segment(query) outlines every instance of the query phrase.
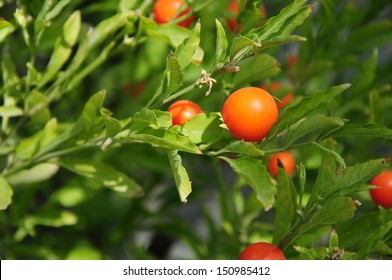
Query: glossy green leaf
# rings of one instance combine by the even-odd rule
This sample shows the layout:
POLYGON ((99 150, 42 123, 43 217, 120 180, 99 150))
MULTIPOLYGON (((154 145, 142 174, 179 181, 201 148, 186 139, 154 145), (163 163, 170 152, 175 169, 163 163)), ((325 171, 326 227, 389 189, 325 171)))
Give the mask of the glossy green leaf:
POLYGON ((139 196, 143 194, 143 190, 139 184, 124 173, 119 171, 108 165, 99 162, 95 162, 90 159, 65 159, 59 161, 60 166, 69 170, 79 175, 89 179, 95 182, 100 186, 109 188, 115 191, 123 194, 129 197, 135 197, 139 196))
POLYGON ((192 191, 192 185, 186 170, 184 166, 182 164, 182 160, 180 156, 176 150, 169 150, 167 153, 168 155, 173 174, 179 195, 180 199, 182 203, 186 203, 187 202, 187 198, 192 191))
POLYGON ((324 115, 316 115, 314 116, 306 117, 297 124, 292 127, 288 130, 287 134, 283 136, 283 139, 280 139, 281 143, 285 143, 285 147, 291 145, 294 143, 307 142, 314 141, 320 139, 324 139, 324 135, 328 135, 330 131, 331 131, 344 125, 344 121, 340 118, 323 116, 324 115))
POLYGON ((276 189, 271 177, 268 173, 265 167, 260 160, 254 158, 248 157, 241 157, 236 159, 232 159, 227 157, 219 157, 227 162, 236 173, 248 184, 252 187, 257 196, 257 199, 261 202, 263 206, 266 211, 272 208, 275 201, 275 197, 276 189))
POLYGON ((137 131, 146 127, 159 128, 168 128, 172 126, 172 121, 170 113, 166 111, 152 110, 150 110, 146 108, 143 108, 133 116, 131 124, 131 132, 137 131))
POLYGON ((12 199, 13 191, 6 179, 1 176, 0 177, 0 210, 3 210, 7 208, 11 203, 12 199))
POLYGON ((222 136, 224 132, 222 128, 220 127, 221 123, 220 116, 216 113, 203 113, 195 116, 186 122, 181 126, 181 130, 182 134, 190 139, 194 144, 209 143, 214 142, 222 136))
POLYGON ((226 35, 225 29, 219 21, 217 18, 215 21, 217 34, 216 43, 216 55, 215 53, 216 60, 216 64, 219 68, 219 65, 223 65, 226 61, 227 60, 228 42, 226 35))
POLYGON ((312 5, 305 6, 307 0, 295 0, 288 6, 280 11, 279 15, 269 18, 268 20, 262 27, 251 30, 250 34, 256 34, 261 42, 262 43, 265 41, 271 40, 271 38, 283 35, 289 35, 297 26, 301 25, 306 18, 310 15, 312 9, 312 5))
POLYGON ((200 39, 200 33, 201 25, 199 21, 192 30, 191 34, 190 35, 187 39, 185 39, 183 43, 178 46, 174 54, 178 61, 182 69, 185 69, 193 60, 194 55, 199 47, 200 39))
POLYGON ((180 135, 176 132, 172 130, 147 128, 131 133, 126 139, 131 141, 135 141, 149 144, 155 147, 158 147, 166 149, 182 151, 195 154, 201 154, 200 149, 186 137, 180 135))
POLYGON ((179 62, 175 56, 172 53, 168 55, 167 61, 166 68, 163 74, 162 80, 160 86, 155 93, 153 97, 152 97, 146 107, 151 107, 158 104, 171 94, 172 94, 179 90, 183 84, 184 72, 179 62))
POLYGON ((266 144, 270 139, 274 137, 280 132, 300 120, 305 116, 315 111, 322 105, 330 102, 337 96, 350 86, 349 84, 344 84, 339 86, 335 86, 326 91, 318 91, 313 95, 309 97, 305 98, 298 104, 294 106, 287 107, 284 111, 283 115, 275 124, 271 129, 265 141, 266 144))

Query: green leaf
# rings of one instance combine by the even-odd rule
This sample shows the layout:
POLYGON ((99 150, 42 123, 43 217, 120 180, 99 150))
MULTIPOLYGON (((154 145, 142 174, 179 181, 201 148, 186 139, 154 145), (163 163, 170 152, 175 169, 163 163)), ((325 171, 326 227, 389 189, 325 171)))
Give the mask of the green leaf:
POLYGON ((190 153, 196 154, 200 154, 202 153, 199 148, 186 137, 179 135, 176 131, 172 130, 160 129, 155 129, 147 127, 136 132, 131 133, 125 140, 135 141, 149 144, 156 147, 173 150, 178 150, 190 153))
POLYGON ((51 115, 48 107, 49 103, 47 97, 37 90, 33 90, 27 97, 25 101, 25 110, 27 114, 31 117, 31 121, 35 124, 41 125, 46 123, 50 119, 50 115, 51 115))
POLYGON ((107 19, 106 19, 102 21, 96 26, 91 35, 88 39, 88 43, 87 45, 89 50, 91 50, 96 47, 111 36, 112 36, 121 28, 126 24, 127 20, 127 14, 123 13, 119 13, 121 14, 116 14, 107 19))
POLYGON ((35 231, 36 226, 45 226, 59 228, 59 227, 75 225, 78 221, 78 217, 72 212, 67 210, 59 210, 51 208, 43 210, 33 215, 29 215, 25 216, 21 222, 21 226, 15 234, 14 236, 15 240, 20 242, 23 239, 28 235, 32 236, 36 236, 36 229, 35 231))
POLYGON ((262 150, 258 149, 254 143, 250 142, 246 142, 242 140, 240 141, 235 141, 214 153, 214 155, 231 154, 238 154, 244 156, 248 156, 252 157, 259 158, 264 156, 264 152, 262 150))
POLYGON ((323 190, 320 194, 321 197, 330 196, 343 195, 351 193, 358 190, 362 190, 364 185, 375 176, 381 173, 387 166, 385 160, 371 160, 364 163, 360 163, 349 167, 336 177, 336 183, 329 188, 323 190))
POLYGON ((361 25, 356 29, 349 33, 349 35, 345 43, 341 49, 341 54, 342 56, 348 53, 356 53, 374 49, 375 48, 379 48, 384 45, 392 41, 392 22, 387 19, 384 19, 376 21, 370 22, 366 24, 361 25))
POLYGON ((267 22, 262 27, 251 30, 249 34, 256 34, 261 42, 268 41, 275 37, 283 35, 288 35, 298 26, 302 24, 305 19, 309 16, 312 10, 312 5, 304 6, 307 0, 295 0, 292 4, 281 10, 280 13, 276 16, 269 18, 267 22))
POLYGON ((316 111, 322 105, 331 102, 338 95, 348 88, 350 84, 344 84, 342 85, 333 87, 326 91, 318 91, 312 96, 305 98, 298 104, 294 106, 287 107, 284 111, 283 115, 275 124, 271 129, 264 143, 266 143, 276 136, 279 133, 291 125, 302 119, 304 117, 312 112, 316 111))
POLYGON ((279 139, 280 143, 286 143, 283 145, 287 147, 297 142, 306 141, 306 142, 315 141, 319 139, 325 139, 325 135, 328 135, 331 131, 344 125, 344 120, 334 117, 329 117, 321 115, 312 116, 306 117, 298 122, 298 123, 289 129, 287 134, 282 137, 282 139, 279 139))
POLYGON ((25 160, 30 160, 36 154, 39 149, 39 145, 41 140, 42 135, 42 131, 39 131, 33 135, 29 137, 27 137, 21 140, 17 146, 15 152, 15 157, 16 159, 25 160))
POLYGON ((378 51, 374 50, 372 55, 369 59, 361 61, 359 70, 352 83, 352 86, 349 91, 350 96, 349 99, 354 98, 358 98, 364 95, 368 95, 371 87, 376 77, 376 72, 378 64, 378 51))
POLYGON ((147 35, 156 38, 163 40, 170 44, 171 46, 176 48, 183 43, 185 39, 189 37, 191 32, 189 29, 181 27, 175 24, 157 24, 154 20, 145 17, 141 17, 140 22, 142 28, 144 28, 147 35))
POLYGON ((152 110, 150 110, 146 108, 143 108, 133 116, 130 128, 132 132, 136 132, 141 129, 143 129, 147 127, 158 128, 168 128, 172 126, 172 121, 170 113, 166 111, 152 110))
POLYGON ((113 137, 118 134, 121 130, 121 125, 119 121, 111 116, 111 112, 104 108, 101 108, 100 112, 101 112, 106 129, 106 133, 107 137, 113 137))
POLYGON ((102 120, 101 109, 105 98, 106 92, 103 90, 95 94, 90 98, 86 104, 81 117, 81 120, 84 126, 87 137, 90 137, 98 131, 101 131, 103 122, 102 120))
POLYGON ((222 122, 221 122, 219 114, 215 113, 203 113, 195 116, 186 122, 181 126, 181 131, 183 135, 190 139, 193 143, 198 144, 215 142, 218 139, 223 136, 224 130, 220 126, 222 122))
POLYGON ((182 160, 180 156, 176 150, 169 150, 167 153, 168 155, 173 174, 179 195, 181 202, 185 203, 187 202, 187 198, 192 191, 192 187, 191 182, 189 179, 189 177, 185 168, 182 164, 182 160))
POLYGON ((265 49, 271 47, 278 46, 284 44, 295 42, 302 42, 306 41, 306 38, 301 36, 295 35, 279 35, 281 36, 277 36, 269 40, 264 41, 262 45, 262 49, 265 49))
POLYGON ((302 225, 299 231, 303 233, 317 230, 325 226, 333 225, 344 222, 350 219, 354 216, 354 212, 356 211, 357 207, 352 198, 343 196, 339 196, 331 199, 320 205, 320 208, 314 215, 306 224, 302 225))
POLYGON ((151 107, 154 105, 158 104, 167 97, 171 94, 179 90, 183 84, 184 74, 183 70, 179 62, 175 56, 171 53, 168 57, 165 71, 164 71, 162 80, 160 86, 146 107, 151 107))
POLYGON ((266 211, 272 208, 275 200, 274 195, 275 197, 276 190, 273 182, 265 167, 260 160, 254 158, 248 157, 242 157, 235 159, 231 159, 227 157, 219 157, 228 163, 235 172, 248 184, 252 187, 257 196, 257 199, 261 202, 263 206, 266 211))
POLYGON ((227 59, 228 43, 224 27, 222 25, 219 21, 218 19, 215 19, 217 35, 216 46, 216 55, 215 53, 216 60, 216 64, 218 68, 225 63, 227 59))
POLYGON ((25 169, 8 177, 8 180, 11 185, 15 185, 32 184, 48 180, 49 179, 54 175, 56 174, 59 168, 60 167, 56 164, 52 163, 43 163, 35 165, 33 167, 29 169, 25 169))
POLYGON ((238 36, 240 37, 235 37, 231 45, 230 50, 230 55, 231 61, 239 61, 243 59, 245 57, 250 55, 251 54, 255 54, 260 47, 262 46, 260 42, 252 40, 252 39, 242 36, 238 36))
POLYGON ((124 194, 129 197, 137 197, 143 194, 143 190, 138 183, 123 173, 106 164, 95 162, 90 159, 65 159, 59 161, 60 166, 69 170, 79 175, 89 179, 101 186, 103 186, 124 194))
POLYGON ((278 61, 272 56, 268 54, 261 54, 254 57, 247 59, 243 60, 242 62, 238 64, 241 70, 234 75, 233 83, 236 87, 247 83, 264 80, 271 77, 278 75, 281 70, 278 61))
POLYGON ((1 176, 0 177, 0 210, 3 210, 7 208, 11 203, 12 199, 13 191, 6 179, 1 176))
MULTIPOLYGON (((323 197, 319 194, 324 193, 328 193, 332 189, 333 189, 336 184, 336 172, 337 168, 336 163, 334 156, 330 153, 324 153, 323 161, 317 175, 316 182, 315 182, 305 209, 304 210, 305 215, 309 214, 312 210, 315 204, 319 202, 323 197)), ((325 143, 326 148, 333 150, 335 149, 334 141, 330 140, 325 143)))
POLYGON ((23 111, 22 109, 16 106, 0 106, 0 116, 4 118, 5 117, 15 117, 22 116, 24 112, 23 111))
POLYGON ((15 29, 13 25, 7 21, 2 18, 0 18, 0 43, 2 43, 15 29))
POLYGON ((386 127, 381 125, 373 124, 347 124, 335 130, 327 136, 328 138, 347 137, 370 137, 381 138, 392 139, 392 129, 386 127))
POLYGON ((120 0, 118 6, 118 10, 121 12, 127 12, 133 9, 138 4, 137 2, 139 1, 135 0, 120 0))
POLYGON ((61 68, 67 61, 71 55, 73 46, 76 44, 79 34, 81 26, 81 16, 80 11, 75 11, 68 19, 63 26, 63 30, 62 34, 56 41, 53 53, 52 54, 43 76, 39 82, 38 87, 42 87, 48 82, 53 79, 58 72, 61 68))
POLYGON ((389 233, 392 228, 392 221, 391 221, 380 227, 366 238, 366 242, 364 242, 358 253, 358 259, 366 259, 375 248, 380 240, 387 234, 389 233))
POLYGON ((193 29, 190 35, 187 39, 185 39, 183 43, 178 46, 174 54, 178 61, 182 69, 184 69, 193 61, 193 57, 199 47, 200 39, 200 30, 201 26, 200 22, 198 22, 193 29))
POLYGON ((287 174, 284 169, 279 167, 278 175, 278 179, 276 201, 276 212, 274 226, 273 243, 278 244, 281 239, 289 233, 295 218, 298 207, 296 200, 297 198, 297 193, 294 186, 293 182, 287 174))

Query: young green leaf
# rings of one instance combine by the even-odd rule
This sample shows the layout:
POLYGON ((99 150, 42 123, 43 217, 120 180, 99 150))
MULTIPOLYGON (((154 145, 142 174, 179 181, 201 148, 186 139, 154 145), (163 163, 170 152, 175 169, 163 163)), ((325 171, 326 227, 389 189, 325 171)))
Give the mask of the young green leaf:
POLYGON ((219 157, 228 163, 235 172, 248 184, 252 187, 257 196, 257 198, 262 204, 265 210, 267 211, 271 209, 274 203, 276 190, 273 182, 265 167, 260 160, 253 158, 244 156, 236 159, 232 159, 227 157, 219 157))
POLYGON ((228 43, 224 27, 222 25, 219 21, 218 19, 215 20, 217 33, 216 46, 216 53, 215 51, 216 62, 217 68, 220 68, 226 62, 227 58, 228 43))
POLYGON ((93 95, 86 104, 81 117, 81 120, 84 126, 87 137, 90 137, 102 129, 103 119, 101 113, 101 108, 103 104, 106 93, 104 90, 93 95))
POLYGON ((200 33, 201 25, 199 21, 192 30, 191 34, 190 35, 187 39, 185 39, 183 43, 178 46, 174 54, 178 61, 182 69, 184 69, 193 61, 193 57, 195 53, 199 47, 200 39, 200 33))
POLYGON ((186 170, 184 166, 182 164, 182 160, 180 156, 176 150, 168 150, 167 152, 172 170, 175 181, 181 202, 185 203, 187 202, 187 198, 192 191, 192 185, 186 170))
POLYGON ((45 72, 42 77, 38 84, 39 88, 44 86, 48 82, 53 79, 60 69, 64 65, 71 55, 73 46, 75 45, 80 32, 81 24, 81 18, 80 11, 75 11, 68 19, 65 23, 63 27, 63 32, 61 36, 57 39, 55 45, 52 55, 46 68, 45 72))
POLYGON ((99 185, 109 188, 115 191, 123 194, 129 197, 135 197, 139 196, 143 194, 143 190, 139 184, 124 173, 119 171, 108 165, 99 162, 95 162, 90 159, 64 159, 59 161, 59 165, 79 175, 89 179, 93 181, 99 185))
POLYGON ((13 191, 6 179, 1 176, 0 177, 0 210, 3 210, 7 208, 11 203, 12 199, 13 191))

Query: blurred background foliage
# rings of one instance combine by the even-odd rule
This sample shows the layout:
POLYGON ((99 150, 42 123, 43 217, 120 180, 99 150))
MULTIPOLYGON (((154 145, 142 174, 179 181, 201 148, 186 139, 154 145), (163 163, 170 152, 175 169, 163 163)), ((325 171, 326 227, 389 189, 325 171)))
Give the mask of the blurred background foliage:
MULTIPOLYGON (((166 152, 146 145, 131 145, 102 152, 87 149, 77 155, 84 159, 95 159, 121 171, 143 186, 144 196, 130 199, 83 177, 78 177, 65 168, 52 170, 54 175, 42 180, 29 177, 26 181, 14 179, 12 205, 5 211, 0 212, 0 257, 10 259, 152 259, 157 258, 236 259, 245 242, 272 241, 275 210, 264 212, 253 194, 235 174, 226 163, 215 158, 184 154, 183 160, 193 184, 193 190, 186 204, 180 203, 166 152)), ((209 97, 205 97, 205 88, 193 90, 186 98, 195 101, 207 112, 219 112, 227 94, 237 87, 246 85, 263 86, 275 81, 285 85, 281 93, 294 91, 296 104, 318 90, 326 90, 333 86, 348 83, 352 84, 345 94, 339 95, 330 106, 320 109, 327 115, 349 120, 351 124, 361 123, 376 124, 392 128, 392 3, 382 0, 321 0, 316 2, 311 14, 294 33, 307 38, 306 42, 292 43, 262 51, 277 59, 278 64, 260 79, 255 75, 238 85, 232 84, 232 73, 222 74, 209 97)), ((1 61, 3 68, 14 67, 19 77, 35 74, 27 62, 32 62, 38 72, 44 71, 63 25, 75 11, 80 11, 81 30, 76 44, 80 43, 92 27, 113 16, 129 9, 132 20, 126 31, 116 31, 88 53, 83 63, 88 72, 61 95, 53 93, 49 112, 45 112, 26 125, 18 137, 27 137, 42 129, 49 116, 55 116, 60 123, 74 123, 79 117, 88 99, 96 92, 106 89, 105 107, 110 109, 116 119, 129 118, 147 104, 160 84, 168 53, 174 46, 158 36, 142 34, 139 28, 138 13, 150 18, 152 1, 122 1, 102 0, 98 1, 66 0, 58 13, 52 11, 52 17, 37 23, 47 25, 44 32, 37 34, 31 22, 22 28, 23 21, 40 18, 44 1, 39 0, 1 1, 0 16, 18 28, 1 43, 1 61), (98 65, 93 65, 111 43, 116 42, 109 55, 98 65), (26 32, 30 35, 30 40, 39 40, 39 44, 26 44, 26 32), (21 19, 17 24, 16 7, 21 19)), ((228 29, 225 19, 225 8, 229 1, 197 1, 192 2, 197 17, 201 22, 200 45, 204 52, 203 67, 211 68, 215 61, 216 18, 222 22, 230 42, 236 34, 228 29)), ((353 195, 362 203, 355 216, 360 218, 354 228, 350 221, 337 227, 340 245, 354 252, 358 250, 359 243, 353 230, 358 229, 358 239, 371 232, 370 224, 379 225, 378 219, 390 220, 391 211, 382 212, 372 203, 366 190, 353 195)), ((391 138, 348 136, 338 139, 337 150, 349 166, 360 162, 392 155, 391 138)), ((307 169, 306 200, 316 177, 324 154, 315 147, 305 146, 294 151, 298 162, 302 161, 307 169)), ((310 236, 303 236, 307 247, 328 246, 329 230, 322 228, 310 236)), ((269 18, 276 15, 292 1, 271 1, 265 0, 264 4, 269 18)), ((189 84, 200 77, 200 66, 191 64, 187 70, 184 85, 189 84)), ((319 251, 307 251, 303 247, 300 256, 310 258, 320 258, 327 253, 319 251)), ((383 247, 374 257, 391 256, 391 248, 383 247)), ((7 161, 7 152, 3 145, 0 164, 4 167, 7 161)), ((384 237, 385 243, 392 241, 392 233, 384 237)), ((55 167, 43 165, 44 173, 55 167)), ((245 70, 247 61, 241 66, 245 70)))

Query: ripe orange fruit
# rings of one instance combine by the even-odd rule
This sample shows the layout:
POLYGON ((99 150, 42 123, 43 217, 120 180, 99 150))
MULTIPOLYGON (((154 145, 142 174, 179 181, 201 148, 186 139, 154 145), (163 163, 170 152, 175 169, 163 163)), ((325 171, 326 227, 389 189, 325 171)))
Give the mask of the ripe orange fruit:
POLYGON ((222 118, 232 135, 238 139, 251 142, 259 141, 265 138, 271 128, 278 119, 278 109, 274 98, 266 91, 260 88, 254 87, 246 87, 233 92, 226 100, 222 109, 222 118))
POLYGON ((174 102, 168 109, 169 113, 171 114, 172 120, 172 124, 175 125, 181 125, 196 115, 201 113, 203 112, 201 108, 194 102, 187 100, 181 100, 174 102))
POLYGON ((269 160, 268 163, 267 168, 271 176, 276 177, 277 177, 278 173, 278 160, 280 161, 289 176, 293 175, 295 171, 295 159, 292 153, 288 151, 282 151, 284 152, 279 152, 272 155, 269 160))

